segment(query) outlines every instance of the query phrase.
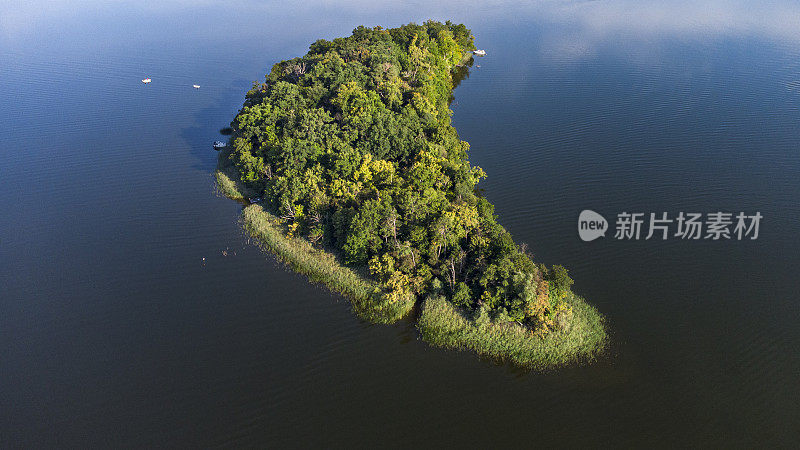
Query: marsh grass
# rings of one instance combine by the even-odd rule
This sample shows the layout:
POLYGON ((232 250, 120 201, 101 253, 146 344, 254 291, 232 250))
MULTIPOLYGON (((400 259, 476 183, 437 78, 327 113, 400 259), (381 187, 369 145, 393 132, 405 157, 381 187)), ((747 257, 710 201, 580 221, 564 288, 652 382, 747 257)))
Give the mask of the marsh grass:
POLYGON ((334 254, 315 247, 305 239, 287 236, 288 230, 277 217, 267 211, 260 205, 253 204, 243 209, 242 216, 244 229, 264 247, 294 270, 305 275, 313 282, 318 282, 350 299, 354 312, 362 319, 376 323, 393 323, 408 314, 413 307, 416 299, 410 294, 395 300, 390 299, 379 285, 353 269, 342 264, 334 254))
POLYGON ((222 195, 231 199, 239 201, 244 200, 244 196, 237 186, 236 182, 226 173, 220 170, 215 171, 216 187, 218 192, 222 195))
POLYGON ((214 174, 216 182, 216 189, 218 193, 224 196, 237 201, 243 201, 246 199, 258 196, 258 193, 244 185, 240 180, 241 176, 228 158, 228 150, 222 150, 219 155, 217 168, 214 174))
POLYGON ((543 336, 533 335, 529 329, 515 323, 497 323, 485 317, 471 317, 441 297, 429 297, 423 303, 419 320, 417 325, 424 340, 431 345, 448 348, 474 351, 480 355, 510 362, 519 366, 539 370, 565 365, 571 362, 591 360, 605 347, 607 336, 603 318, 596 309, 577 296, 572 296, 567 299, 572 309, 572 317, 565 329, 548 333, 543 336))

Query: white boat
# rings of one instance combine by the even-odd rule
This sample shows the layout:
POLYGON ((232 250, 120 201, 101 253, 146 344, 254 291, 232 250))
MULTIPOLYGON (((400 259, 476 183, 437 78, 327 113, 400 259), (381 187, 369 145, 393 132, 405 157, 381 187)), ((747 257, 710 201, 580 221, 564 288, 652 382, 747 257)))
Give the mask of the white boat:
POLYGON ((215 141, 213 144, 214 149, 218 150, 227 146, 228 145, 224 142, 220 141, 215 141))
POLYGON ((477 55, 482 56, 486 55, 486 51, 481 49, 478 49, 473 51, 473 54, 477 55))
POLYGON ((152 82, 151 78, 146 78, 142 80, 142 83, 147 84, 152 82))
POLYGON ((200 85, 195 84, 194 83, 193 88, 198 89, 200 88, 200 85))

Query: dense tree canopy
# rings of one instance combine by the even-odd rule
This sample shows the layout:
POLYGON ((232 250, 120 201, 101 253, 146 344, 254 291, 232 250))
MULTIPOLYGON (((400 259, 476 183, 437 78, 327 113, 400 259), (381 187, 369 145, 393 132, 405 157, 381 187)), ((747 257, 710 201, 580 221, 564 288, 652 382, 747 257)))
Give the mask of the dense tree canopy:
POLYGON ((561 266, 550 270, 535 264, 496 220, 492 204, 476 194, 476 183, 486 175, 467 161, 468 144, 460 139, 450 122, 454 73, 468 61, 474 45, 470 29, 450 23, 428 22, 422 25, 411 24, 392 29, 357 27, 351 37, 313 42, 307 55, 275 64, 264 83, 254 85, 233 122, 230 157, 247 186, 262 193, 267 205, 287 222, 290 234, 337 251, 348 265, 365 266, 389 294, 442 295, 465 310, 489 312, 496 320, 518 321, 540 331, 549 328, 572 281, 561 266))

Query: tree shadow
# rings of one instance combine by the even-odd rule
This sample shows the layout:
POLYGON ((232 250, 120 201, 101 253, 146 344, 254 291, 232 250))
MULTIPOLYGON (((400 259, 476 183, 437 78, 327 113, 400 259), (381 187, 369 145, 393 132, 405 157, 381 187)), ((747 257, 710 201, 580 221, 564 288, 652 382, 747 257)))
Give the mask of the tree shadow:
POLYGON ((181 130, 180 135, 188 145, 190 153, 195 161, 191 167, 211 174, 217 165, 218 152, 213 148, 213 142, 217 140, 226 141, 230 131, 230 123, 241 107, 245 94, 252 84, 252 80, 237 79, 231 81, 227 87, 220 88, 214 94, 216 98, 212 105, 199 110, 194 119, 194 125, 181 130))

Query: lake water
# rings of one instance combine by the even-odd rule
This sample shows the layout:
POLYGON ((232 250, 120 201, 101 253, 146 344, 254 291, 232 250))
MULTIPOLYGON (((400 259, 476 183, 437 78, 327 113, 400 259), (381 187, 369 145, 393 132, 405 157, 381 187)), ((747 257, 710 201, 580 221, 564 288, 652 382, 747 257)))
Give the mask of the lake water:
POLYGON ((800 7, 792 3, 713 2, 709 4, 646 2, 483 3, 469 8, 453 4, 356 2, 348 5, 203 2, 120 3, 12 2, 0 20, 0 118, 4 140, 0 153, 0 433, 1 447, 302 446, 704 446, 796 445, 800 436, 800 287, 797 280, 800 180, 800 7), (392 26, 429 18, 465 22, 486 52, 455 92, 453 124, 471 145, 471 161, 489 173, 481 188, 518 242, 527 242, 538 261, 568 266, 578 291, 607 316, 613 344, 596 363, 531 374, 466 353, 434 349, 421 342, 411 321, 385 327, 359 322, 343 299, 282 268, 245 238, 237 221, 241 205, 215 195, 212 174, 216 156, 210 145, 239 109, 245 91, 277 61, 304 54, 313 40, 348 35, 358 24, 392 26), (598 211, 612 224, 620 212, 759 212, 763 215, 758 240, 616 240, 613 235, 588 243, 578 239, 576 219, 584 208, 598 211))

